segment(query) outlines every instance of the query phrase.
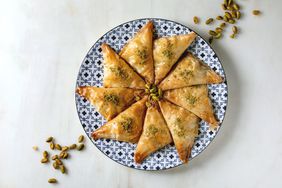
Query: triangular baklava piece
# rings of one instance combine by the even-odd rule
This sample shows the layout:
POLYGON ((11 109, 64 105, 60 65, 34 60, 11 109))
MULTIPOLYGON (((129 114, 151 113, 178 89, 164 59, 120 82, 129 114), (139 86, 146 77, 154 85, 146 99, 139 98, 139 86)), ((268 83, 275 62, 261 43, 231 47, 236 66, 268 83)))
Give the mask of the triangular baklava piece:
POLYGON ((152 153, 171 143, 172 141, 169 131, 169 130, 163 117, 160 111, 157 107, 152 106, 147 109, 143 130, 136 149, 134 158, 136 163, 140 163, 148 156, 152 153))
POLYGON ((177 61, 182 54, 194 40, 196 37, 196 35, 193 31, 192 33, 183 35, 179 35, 167 37, 163 37, 155 40, 153 46, 153 55, 155 71, 155 84, 157 84, 165 77, 172 67, 177 61))
POLYGON ((117 54, 106 44, 102 44, 102 47, 101 45, 104 61, 104 82, 103 80, 104 87, 127 87, 131 88, 144 89, 145 85, 144 81, 121 57, 117 54))
POLYGON ((98 129, 93 132, 92 135, 93 139, 96 140, 100 138, 114 139, 115 140, 128 142, 135 143, 138 141, 141 134, 146 110, 146 106, 145 104, 147 100, 147 97, 144 97, 143 99, 135 103, 127 109, 122 112, 117 116, 98 129))
POLYGON ((131 104, 135 102, 135 97, 139 97, 142 92, 142 90, 138 90, 127 88, 99 88, 92 86, 81 86, 76 89, 76 92, 81 96, 87 99, 101 114, 102 115, 109 121, 110 120, 116 116, 121 112, 131 105, 131 104))
POLYGON ((200 120, 197 116, 187 110, 183 108, 173 104, 165 100, 163 100, 159 102, 159 104, 162 112, 170 131, 175 145, 180 159, 185 163, 187 163, 196 137, 197 137, 198 133, 199 122, 200 120))
POLYGON ((207 85, 196 85, 198 86, 193 86, 176 89, 170 90, 164 92, 164 98, 188 110, 210 124, 212 128, 216 128, 218 124, 218 122, 215 118, 213 111, 213 109, 212 104, 208 95, 208 90, 207 85))
POLYGON ((146 25, 142 27, 136 35, 124 46, 119 54, 127 62, 149 83, 153 83, 154 79, 154 73, 153 60, 152 53, 153 31, 153 22, 149 21, 146 25))
POLYGON ((190 53, 188 53, 188 55, 181 59, 172 72, 163 80, 159 86, 162 90, 165 90, 178 88, 195 85, 206 84, 217 84, 222 82, 223 81, 221 77, 211 69, 208 65, 204 63, 199 59, 194 56, 190 53))

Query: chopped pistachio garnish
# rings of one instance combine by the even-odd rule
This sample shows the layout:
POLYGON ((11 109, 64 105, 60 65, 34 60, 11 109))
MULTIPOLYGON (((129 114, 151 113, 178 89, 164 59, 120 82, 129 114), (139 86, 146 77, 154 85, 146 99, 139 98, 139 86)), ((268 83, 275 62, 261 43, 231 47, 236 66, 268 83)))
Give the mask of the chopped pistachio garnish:
POLYGON ((118 105, 119 103, 119 97, 114 94, 107 94, 104 96, 104 100, 107 102, 114 103, 112 104, 118 105))
POLYGON ((177 117, 174 122, 174 123, 176 126, 177 127, 173 130, 176 135, 177 133, 177 136, 181 137, 185 136, 185 130, 183 126, 182 124, 181 126, 181 119, 177 117))
POLYGON ((115 75, 123 79, 128 79, 129 76, 127 72, 120 67, 110 67, 110 69, 114 74, 115 72, 115 75))
POLYGON ((172 59, 173 55, 173 51, 172 53, 170 49, 165 49, 162 53, 166 58, 171 59, 172 59))
POLYGON ((148 58, 148 56, 147 49, 145 48, 141 49, 142 50, 138 49, 137 50, 137 54, 142 60, 143 58, 143 60, 148 58))
POLYGON ((158 128, 154 127, 156 126, 152 124, 151 123, 146 131, 146 135, 149 136, 155 136, 155 134, 159 131, 158 128))
POLYGON ((193 76, 193 71, 191 70, 184 70, 179 73, 179 74, 183 79, 188 80, 193 76))
POLYGON ((162 50, 162 53, 166 58, 171 59, 173 58, 174 54, 172 51, 173 44, 169 41, 168 40, 167 46, 164 50, 163 52, 162 50))
POLYGON ((125 131, 127 132, 131 132, 133 127, 133 119, 128 117, 123 117, 124 120, 120 122, 120 123, 125 131))
POLYGON ((186 100, 188 101, 190 105, 194 105, 197 101, 198 100, 197 97, 194 96, 190 94, 186 96, 186 100))

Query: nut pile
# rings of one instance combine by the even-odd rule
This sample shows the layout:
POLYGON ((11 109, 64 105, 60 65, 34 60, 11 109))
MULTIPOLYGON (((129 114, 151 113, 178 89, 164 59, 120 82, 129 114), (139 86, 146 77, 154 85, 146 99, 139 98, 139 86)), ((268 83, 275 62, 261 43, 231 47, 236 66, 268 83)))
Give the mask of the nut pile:
MULTIPOLYGON (((236 0, 224 0, 224 1, 221 5, 221 7, 224 13, 223 15, 219 15, 214 18, 208 18, 205 22, 206 26, 212 24, 216 20, 221 21, 220 25, 218 26, 213 30, 209 30, 209 35, 210 35, 209 39, 209 43, 212 43, 213 40, 222 38, 225 27, 229 24, 233 25, 232 30, 232 34, 231 32, 230 38, 235 39, 239 31, 238 27, 233 24, 235 24, 240 20, 241 16, 241 7, 234 1, 236 0)), ((195 17, 194 15, 193 20, 195 24, 199 24, 200 23, 200 19, 196 16, 195 17)), ((262 13, 258 10, 253 10, 252 14, 256 16, 261 14, 262 13)))
MULTIPOLYGON (((50 155, 48 151, 43 151, 42 156, 41 163, 45 164, 51 162, 50 159, 52 160, 52 165, 54 169, 59 170, 60 170, 62 174, 66 174, 67 172, 67 170, 63 162, 63 160, 64 160, 68 159, 70 155, 69 152, 72 150, 76 150, 80 151, 84 149, 84 143, 83 145, 84 140, 84 136, 82 135, 81 134, 78 138, 78 142, 77 144, 75 143, 68 146, 61 146, 60 144, 56 143, 54 138, 52 137, 47 138, 46 141, 48 143, 51 150, 58 151, 58 153, 56 154, 50 155)), ((47 181, 50 183, 56 183, 58 182, 57 179, 53 178, 51 178, 47 181)), ((36 151, 38 151, 38 147, 36 146, 31 147, 36 151)))
POLYGON ((149 94, 149 102, 146 102, 147 107, 149 107, 153 104, 151 103, 154 103, 160 100, 161 98, 162 100, 163 94, 162 90, 155 85, 156 84, 150 84, 148 83, 144 86, 146 87, 145 92, 147 94, 149 94))

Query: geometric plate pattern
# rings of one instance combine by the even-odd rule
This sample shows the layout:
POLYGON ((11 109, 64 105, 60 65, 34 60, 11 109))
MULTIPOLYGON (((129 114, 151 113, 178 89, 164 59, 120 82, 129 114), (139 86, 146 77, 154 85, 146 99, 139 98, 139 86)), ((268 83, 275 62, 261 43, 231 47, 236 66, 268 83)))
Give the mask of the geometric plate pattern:
MULTIPOLYGON (((146 158, 141 164, 136 164, 134 161, 134 153, 136 144, 134 144, 106 139, 101 139, 94 141, 91 137, 91 132, 103 125, 106 121, 87 100, 84 99, 77 94, 75 94, 75 99, 78 115, 84 130, 97 148, 107 156, 113 160, 121 164, 132 168, 144 170, 162 170, 172 168, 182 164, 173 145, 169 145, 146 158)), ((77 79, 76 86, 97 86, 102 87, 103 83, 103 60, 101 52, 101 43, 107 43, 115 50, 119 52, 120 50, 148 20, 152 20, 154 22, 155 30, 155 37, 167 36, 190 33, 192 30, 185 26, 176 22, 168 20, 156 18, 150 18, 148 19, 140 19, 127 22, 120 25, 114 28, 101 37, 91 48, 82 62, 77 79)), ((226 81, 221 84, 208 85, 209 93, 213 106, 215 115, 221 125, 225 115, 227 104, 228 95, 227 84, 225 74, 221 63, 215 52, 203 38, 198 35, 194 42, 187 50, 191 52, 206 63, 226 81)), ((201 121, 200 124, 199 134, 196 140, 191 153, 190 160, 194 158, 202 152, 210 143, 215 137, 219 128, 216 130, 210 130, 208 125, 205 121, 201 121)))

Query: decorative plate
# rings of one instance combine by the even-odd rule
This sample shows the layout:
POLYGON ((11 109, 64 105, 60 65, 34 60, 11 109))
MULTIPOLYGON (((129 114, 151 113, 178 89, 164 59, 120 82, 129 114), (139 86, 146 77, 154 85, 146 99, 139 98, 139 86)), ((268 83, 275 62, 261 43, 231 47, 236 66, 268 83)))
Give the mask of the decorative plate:
MULTIPOLYGON (((91 133, 98 128, 103 125, 106 121, 87 100, 76 94, 75 98, 78 115, 84 130, 97 148, 107 156, 113 160, 125 166, 137 169, 146 170, 160 170, 172 168, 181 165, 182 163, 178 156, 176 149, 173 145, 169 145, 162 149, 154 153, 145 159, 142 164, 136 164, 134 161, 134 151, 137 144, 134 144, 106 139, 101 139, 94 141, 91 137, 91 133)), ((103 60, 100 47, 102 43, 108 43, 114 50, 119 51, 149 19, 154 22, 155 30, 155 37, 157 37, 184 34, 192 32, 192 30, 185 26, 176 22, 168 20, 156 18, 150 18, 148 19, 140 19, 127 22, 120 25, 114 28, 101 37, 91 48, 82 62, 77 79, 76 86, 96 86, 101 87, 103 84, 103 60)), ((213 106, 215 115, 221 125, 224 119, 227 103, 227 97, 228 95, 226 77, 222 66, 219 59, 214 51, 204 39, 198 35, 196 39, 193 43, 187 50, 191 52, 206 63, 223 78, 225 79, 225 82, 221 84, 208 85, 209 93, 213 106)), ((219 129, 215 130, 209 130, 208 124, 202 120, 200 123, 199 134, 196 140, 189 159, 190 160, 199 155, 210 143, 215 137, 219 129)))

